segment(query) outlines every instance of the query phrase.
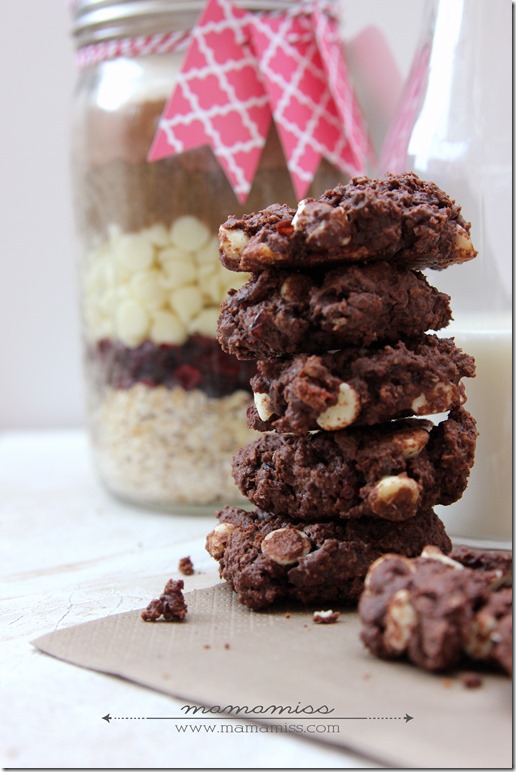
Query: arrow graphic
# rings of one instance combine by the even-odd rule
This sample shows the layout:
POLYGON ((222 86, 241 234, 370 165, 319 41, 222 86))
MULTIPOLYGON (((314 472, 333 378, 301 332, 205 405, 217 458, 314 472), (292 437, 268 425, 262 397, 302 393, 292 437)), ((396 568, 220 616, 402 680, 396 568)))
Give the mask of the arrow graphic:
MULTIPOLYGON (((243 720, 252 720, 253 716, 240 716, 233 714, 220 714, 216 716, 200 715, 176 716, 112 716, 108 713, 101 719, 109 723, 113 720, 188 720, 196 719, 211 720, 234 718, 239 718, 243 720)), ((309 716, 302 716, 296 715, 296 720, 331 720, 403 720, 406 724, 414 718, 407 713, 403 716, 317 716, 313 715, 309 716)), ((262 715, 257 717, 260 721, 277 719, 278 717, 264 716, 262 715)))

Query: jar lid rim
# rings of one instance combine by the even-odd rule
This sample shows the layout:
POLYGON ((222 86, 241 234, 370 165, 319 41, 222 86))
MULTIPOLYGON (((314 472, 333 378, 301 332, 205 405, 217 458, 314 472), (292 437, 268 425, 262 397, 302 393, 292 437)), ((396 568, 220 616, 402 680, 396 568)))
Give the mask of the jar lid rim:
MULTIPOLYGON (((205 5, 205 0, 70 0, 72 17, 72 35, 80 39, 84 34, 98 38, 116 37, 118 29, 123 27, 127 23, 142 20, 147 24, 166 18, 170 18, 171 29, 185 29, 194 24, 197 17, 205 5)), ((236 0, 237 4, 249 10, 259 10, 268 11, 285 9, 292 5, 296 0, 236 0)))

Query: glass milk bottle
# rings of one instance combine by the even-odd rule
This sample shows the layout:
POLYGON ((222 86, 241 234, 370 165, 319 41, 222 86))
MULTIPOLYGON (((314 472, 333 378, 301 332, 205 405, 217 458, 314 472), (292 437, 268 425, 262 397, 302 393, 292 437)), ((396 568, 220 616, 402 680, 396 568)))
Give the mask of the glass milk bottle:
POLYGON ((429 281, 450 295, 454 321, 439 334, 454 337, 457 344, 476 359, 477 376, 466 382, 467 400, 465 407, 476 418, 479 432, 475 463, 466 492, 458 503, 437 510, 455 541, 506 546, 511 541, 512 517, 512 333, 511 310, 512 261, 512 39, 511 2, 504 0, 488 3, 483 0, 441 0, 429 4, 429 21, 413 63, 400 108, 384 147, 380 171, 415 170, 421 177, 433 180, 461 204, 464 217, 471 222, 471 236, 479 255, 471 262, 438 272, 427 271, 429 281))
MULTIPOLYGON (((174 88, 203 5, 201 1, 149 0, 75 0, 71 6, 79 72, 74 102, 72 143, 77 242, 80 260, 81 297, 90 436, 96 467, 108 490, 127 501, 172 511, 212 511, 215 504, 242 500, 231 476, 231 456, 254 436, 246 425, 246 411, 251 399, 249 381, 254 369, 253 362, 240 362, 222 352, 215 336, 220 304, 230 287, 238 287, 248 276, 226 271, 218 263, 218 227, 229 215, 258 210, 276 201, 295 204, 296 198, 274 123, 270 128, 246 203, 240 201, 209 146, 205 145, 153 161, 147 160, 163 110, 174 88)), ((342 180, 342 173, 323 160, 308 192, 315 196, 342 180)), ((291 4, 287 0, 248 3, 255 10, 283 9, 291 4)))

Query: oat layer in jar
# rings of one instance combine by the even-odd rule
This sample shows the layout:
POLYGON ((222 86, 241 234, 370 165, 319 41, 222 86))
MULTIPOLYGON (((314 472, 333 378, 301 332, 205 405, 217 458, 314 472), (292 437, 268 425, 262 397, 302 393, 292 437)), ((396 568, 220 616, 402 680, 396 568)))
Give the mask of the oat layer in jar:
MULTIPOLYGON (((75 99, 72 144, 77 237, 80 254, 81 297, 89 427, 97 470, 108 489, 126 500, 173 511, 179 507, 192 509, 241 500, 231 475, 232 454, 252 438, 246 422, 253 362, 240 362, 222 352, 215 336, 220 304, 230 287, 237 287, 249 277, 225 271, 219 263, 217 233, 226 216, 259 209, 278 200, 294 205, 296 198, 273 121, 268 129, 266 142, 244 206, 210 147, 206 144, 153 161, 148 158, 162 113, 172 92, 203 2, 76 0, 73 9, 79 73, 75 99)), ((343 178, 341 173, 323 159, 308 193, 317 195, 343 178)))

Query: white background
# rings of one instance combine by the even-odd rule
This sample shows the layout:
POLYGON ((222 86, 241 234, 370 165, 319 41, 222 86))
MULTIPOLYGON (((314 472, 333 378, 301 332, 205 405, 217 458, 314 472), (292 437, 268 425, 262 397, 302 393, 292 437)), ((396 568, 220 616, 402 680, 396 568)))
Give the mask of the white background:
MULTIPOLYGON (((69 162, 69 121, 76 75, 67 0, 2 0, 0 12, 0 102, 2 109, 0 143, 0 429, 81 426, 84 420, 81 362, 69 162)), ((386 61, 382 72, 391 73, 390 88, 375 88, 369 79, 372 60, 352 48, 349 62, 361 71, 356 82, 366 81, 361 97, 375 142, 383 132, 390 103, 399 90, 396 71, 406 74, 420 26, 424 0, 343 0, 345 38, 353 38, 370 24, 376 24, 385 33, 394 61, 386 61)))

